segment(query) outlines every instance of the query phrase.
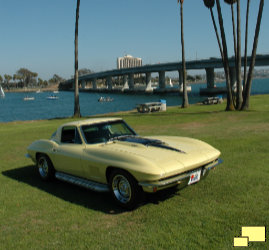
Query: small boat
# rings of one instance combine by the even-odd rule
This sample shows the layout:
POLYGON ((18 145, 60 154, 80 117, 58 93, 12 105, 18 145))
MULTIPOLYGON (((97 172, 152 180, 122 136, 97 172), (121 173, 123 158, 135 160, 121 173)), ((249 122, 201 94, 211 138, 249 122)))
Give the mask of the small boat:
POLYGON ((110 102, 114 101, 114 99, 109 97, 100 97, 98 100, 98 102, 110 102))
POLYGON ((27 96, 22 99, 25 101, 30 101, 35 100, 35 97, 31 97, 27 96))
POLYGON ((59 97, 55 95, 49 95, 51 96, 47 96, 46 99, 51 100, 55 100, 59 99, 59 97))
POLYGON ((0 88, 0 94, 1 98, 5 98, 5 94, 3 89, 1 85, 0 88))
POLYGON ((55 93, 55 94, 60 92, 57 90, 56 90, 52 92, 55 93))
POLYGON ((42 91, 40 89, 35 92, 37 93, 42 93, 42 91))

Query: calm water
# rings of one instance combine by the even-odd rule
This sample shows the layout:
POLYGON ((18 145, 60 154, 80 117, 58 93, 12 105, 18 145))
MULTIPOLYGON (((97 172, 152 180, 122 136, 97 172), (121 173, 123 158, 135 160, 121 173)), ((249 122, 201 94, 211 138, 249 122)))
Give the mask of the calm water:
MULTIPOLYGON (((53 93, 44 92, 42 93, 28 93, 28 95, 35 97, 35 101, 24 101, 23 99, 27 94, 25 93, 6 93, 6 97, 4 99, 0 99, 0 122, 6 122, 20 120, 32 120, 47 119, 61 117, 69 117, 73 115, 74 107, 74 96, 73 92, 60 92, 56 95, 60 98, 56 100, 49 100, 45 98, 53 93)), ((80 93, 80 107, 82 116, 86 116, 105 113, 131 110, 135 108, 136 104, 145 102, 158 101, 161 99, 165 99, 167 103, 167 106, 181 105, 183 99, 178 95, 174 94, 160 95, 142 95, 112 94, 90 93, 80 93), (114 98, 114 102, 100 103, 99 104, 98 99, 102 96, 114 98)), ((269 94, 269 79, 254 79, 252 87, 252 94, 269 94)), ((199 88, 207 86, 204 84, 193 84, 192 87, 192 91, 189 95, 189 102, 192 104, 203 100, 205 98, 199 96, 199 88)), ((224 86, 224 83, 216 85, 219 86, 224 86)))

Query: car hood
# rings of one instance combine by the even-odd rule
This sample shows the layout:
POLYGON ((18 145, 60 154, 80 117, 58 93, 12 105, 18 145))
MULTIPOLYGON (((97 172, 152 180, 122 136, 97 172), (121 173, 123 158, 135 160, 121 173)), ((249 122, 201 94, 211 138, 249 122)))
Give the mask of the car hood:
POLYGON ((215 160, 220 156, 220 152, 216 149, 208 144, 199 140, 185 137, 161 136, 153 136, 149 137, 131 137, 123 139, 115 140, 113 142, 109 142, 103 145, 104 150, 112 151, 127 155, 141 157, 153 163, 157 167, 163 169, 163 177, 169 176, 187 171, 209 163, 215 160))

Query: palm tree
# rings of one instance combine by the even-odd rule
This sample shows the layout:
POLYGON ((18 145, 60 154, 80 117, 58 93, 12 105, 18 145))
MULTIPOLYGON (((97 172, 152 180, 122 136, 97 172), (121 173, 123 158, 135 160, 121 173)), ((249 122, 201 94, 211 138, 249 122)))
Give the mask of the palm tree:
POLYGON ((245 46, 244 63, 244 75, 243 84, 244 88, 245 88, 247 77, 247 52, 248 36, 248 26, 249 10, 250 0, 248 0, 247 4, 246 19, 246 23, 245 40, 245 46))
POLYGON ((259 10, 258 14, 256 27, 255 31, 255 35, 254 39, 252 52, 251 59, 251 63, 250 65, 247 79, 244 94, 244 99, 243 104, 241 109, 244 110, 248 110, 249 108, 249 101, 251 89, 253 73, 255 63, 257 47, 258 45, 258 41, 262 16, 264 4, 264 0, 260 0, 259 10))
POLYGON ((231 6, 232 19, 233 31, 234 46, 235 60, 237 57, 237 48, 236 45, 237 47, 236 43, 237 45, 236 38, 236 32, 235 25, 234 10, 233 6, 236 1, 237 3, 237 0, 224 0, 225 2, 231 6))
POLYGON ((224 68, 226 80, 227 94, 227 100, 226 111, 230 111, 234 110, 234 106, 232 96, 231 84, 230 77, 230 73, 228 57, 228 53, 226 39, 224 28, 222 13, 221 9, 220 2, 219 0, 216 0, 217 9, 219 22, 221 34, 223 50, 224 61, 223 59, 224 64, 224 68))
POLYGON ((10 89, 9 83, 11 79, 12 81, 12 76, 7 74, 4 75, 4 76, 7 86, 8 89, 10 89))
POLYGON ((74 117, 81 117, 80 111, 79 96, 78 79, 78 28, 79 14, 80 0, 77 0, 76 15, 75 32, 75 78, 74 76, 75 83, 74 102, 74 117))
POLYGON ((223 61, 224 59, 222 45, 221 46, 220 38, 218 32, 217 26, 215 20, 214 14, 213 12, 213 8, 215 4, 215 0, 204 0, 204 5, 208 8, 210 9, 211 16, 214 28, 216 34, 217 40, 219 47, 220 52, 222 59, 223 61))
POLYGON ((186 82, 186 68, 185 57, 184 40, 183 20, 183 4, 184 0, 179 0, 178 0, 178 4, 179 2, 180 1, 180 7, 181 25, 181 38, 182 56, 182 63, 183 81, 183 93, 182 108, 187 108, 189 106, 188 99, 187 89, 186 82))
POLYGON ((235 58, 236 70, 237 88, 236 97, 236 107, 239 111, 240 110, 242 105, 243 100, 242 99, 242 89, 241 70, 241 23, 240 4, 240 0, 224 0, 227 4, 231 5, 232 19, 233 27, 234 47, 235 58), (237 36, 235 30, 235 27, 234 11, 233 7, 234 3, 237 3, 237 36))
POLYGON ((241 23, 240 4, 240 0, 237 0, 237 58, 237 97, 236 106, 237 110, 240 110, 242 106, 243 100, 242 91, 242 87, 241 68, 241 23))

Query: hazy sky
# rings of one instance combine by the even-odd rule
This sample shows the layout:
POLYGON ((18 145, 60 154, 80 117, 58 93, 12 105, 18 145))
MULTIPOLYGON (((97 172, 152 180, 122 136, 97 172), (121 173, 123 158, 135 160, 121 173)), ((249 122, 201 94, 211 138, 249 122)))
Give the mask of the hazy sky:
MULTIPOLYGON (((143 64, 148 64, 181 61, 180 24, 179 6, 175 0, 81 0, 79 27, 79 68, 89 68, 95 71, 102 71, 116 68, 116 58, 128 54, 143 58, 143 64)), ((0 75, 8 74, 13 75, 20 67, 25 67, 32 71, 37 72, 42 79, 50 79, 55 73, 67 79, 74 74, 74 37, 76 0, 0 0, 0 30, 1 34, 0 43, 0 75)), ((204 7, 203 0, 184 0, 184 23, 186 56, 187 60, 219 57, 219 52, 209 10, 204 7)), ((258 48, 258 54, 269 54, 269 34, 268 30, 269 20, 269 7, 268 0, 266 0, 258 48)), ((221 0, 230 57, 233 53, 231 15, 230 7, 221 0)), ((251 9, 249 33, 249 54, 251 51, 259 4, 260 0, 251 0, 251 9)), ((244 43, 244 36, 246 0, 241 0, 242 28, 242 46, 244 43)))

